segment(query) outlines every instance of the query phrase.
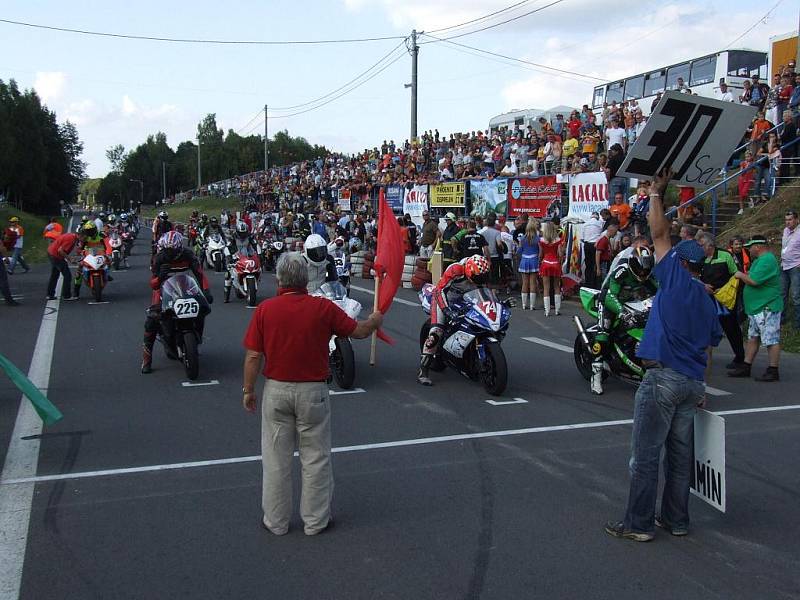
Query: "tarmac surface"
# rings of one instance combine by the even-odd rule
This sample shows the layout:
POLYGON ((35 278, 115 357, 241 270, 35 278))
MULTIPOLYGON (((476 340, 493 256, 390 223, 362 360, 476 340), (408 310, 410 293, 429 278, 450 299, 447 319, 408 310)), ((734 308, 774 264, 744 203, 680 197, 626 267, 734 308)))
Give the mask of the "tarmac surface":
MULTIPOLYGON (((144 312, 149 303, 147 244, 140 235, 129 270, 117 273, 107 288, 107 304, 90 304, 85 289, 80 302, 48 302, 57 321, 47 396, 62 410, 65 419, 41 433, 39 452, 24 482, 9 477, 8 449, 32 443, 13 436, 21 396, 8 380, 0 380, 0 458, 5 464, 0 494, 32 486, 31 504, 0 515, 1 526, 29 522, 23 538, 15 540, 2 530, 3 543, 17 544, 25 558, 15 585, 13 568, 4 570, 0 598, 281 598, 285 599, 450 598, 800 598, 800 539, 797 513, 800 496, 800 409, 797 390, 799 357, 783 354, 779 384, 727 379, 723 366, 732 358, 725 339, 714 356, 709 411, 744 410, 727 416, 727 512, 723 514, 693 496, 691 535, 678 539, 659 530, 653 543, 643 544, 611 538, 602 531, 606 520, 622 517, 628 492, 627 465, 635 387, 611 378, 602 397, 591 396, 571 357, 577 303, 566 302, 560 317, 515 309, 504 345, 511 383, 501 399, 451 370, 433 374, 435 386, 426 389, 415 382, 419 328, 425 317, 412 290, 401 290, 384 323, 396 345, 379 344, 376 367, 368 366, 369 341, 355 341, 357 390, 332 396, 336 527, 320 536, 306 537, 296 514, 288 535, 278 538, 260 528, 260 419, 241 408, 242 337, 252 313, 240 299, 222 304, 222 274, 209 273, 215 298, 201 351, 200 385, 188 386, 181 364, 168 360, 157 344, 152 375, 139 374, 144 312)), ((24 304, 16 308, 0 307, 1 351, 26 373, 31 364, 45 306, 44 294, 50 266, 37 264, 30 274, 12 276, 10 285, 24 304)), ((262 277, 261 299, 275 294, 274 276, 262 277)), ((352 295, 370 310, 372 294, 355 288, 352 295)), ((373 282, 355 279, 353 285, 368 291, 373 282)), ((753 371, 764 370, 763 354, 753 371)))

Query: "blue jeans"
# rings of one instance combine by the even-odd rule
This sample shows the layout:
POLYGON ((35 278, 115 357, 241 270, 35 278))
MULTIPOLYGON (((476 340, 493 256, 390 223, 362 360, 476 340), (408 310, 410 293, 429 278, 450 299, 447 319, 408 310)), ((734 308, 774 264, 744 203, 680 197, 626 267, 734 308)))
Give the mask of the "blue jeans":
POLYGON ((29 267, 24 259, 22 255, 22 249, 15 247, 12 252, 10 259, 8 270, 9 272, 13 272, 15 268, 17 263, 19 263, 25 271, 29 271, 29 267))
POLYGON ((794 308, 794 325, 795 329, 800 330, 800 265, 781 271, 782 278, 784 303, 784 315, 788 314, 789 299, 794 308))
POLYGON ((704 384, 668 368, 652 368, 647 371, 636 394, 629 469, 631 477, 628 504, 624 519, 625 530, 653 534, 658 484, 658 474, 661 451, 665 448, 664 468, 665 482, 661 506, 661 518, 675 528, 688 528, 689 522, 688 506, 690 478, 693 454, 693 430, 695 410, 704 393, 704 384))

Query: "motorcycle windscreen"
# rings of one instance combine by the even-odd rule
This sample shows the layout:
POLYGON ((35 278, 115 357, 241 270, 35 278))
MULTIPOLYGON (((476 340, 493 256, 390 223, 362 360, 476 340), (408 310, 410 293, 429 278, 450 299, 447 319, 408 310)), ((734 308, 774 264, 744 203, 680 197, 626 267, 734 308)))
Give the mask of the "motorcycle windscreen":
POLYGON ((187 298, 195 298, 200 304, 202 314, 206 314, 210 309, 203 293, 197 281, 193 275, 187 272, 180 272, 172 275, 164 281, 161 288, 162 304, 162 312, 172 308, 176 300, 187 298))

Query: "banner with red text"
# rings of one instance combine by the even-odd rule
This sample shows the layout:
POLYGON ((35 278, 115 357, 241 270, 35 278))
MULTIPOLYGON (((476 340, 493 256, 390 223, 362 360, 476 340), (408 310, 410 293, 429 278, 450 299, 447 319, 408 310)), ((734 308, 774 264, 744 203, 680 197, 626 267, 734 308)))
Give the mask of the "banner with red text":
POLYGON ((531 217, 539 219, 547 217, 560 216, 561 186, 557 183, 555 174, 536 178, 514 178, 508 185, 508 196, 509 216, 515 216, 527 214, 531 217))
POLYGON ((605 173, 601 172, 590 172, 570 176, 569 183, 569 208, 568 219, 578 219, 585 222, 593 212, 597 212, 608 207, 608 185, 605 173))

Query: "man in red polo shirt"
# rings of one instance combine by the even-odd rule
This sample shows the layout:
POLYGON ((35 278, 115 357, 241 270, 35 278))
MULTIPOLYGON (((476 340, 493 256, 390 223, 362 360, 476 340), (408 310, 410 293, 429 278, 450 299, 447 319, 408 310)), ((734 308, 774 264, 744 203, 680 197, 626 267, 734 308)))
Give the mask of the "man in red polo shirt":
POLYGON ((307 295, 308 271, 301 254, 295 252, 282 255, 275 270, 279 288, 277 297, 263 301, 255 311, 243 342, 246 349, 244 367, 243 404, 247 411, 256 412, 255 383, 265 357, 266 361, 263 372, 266 378, 262 404, 263 526, 277 536, 287 533, 292 510, 292 463, 296 436, 302 470, 302 487, 300 510, 306 535, 316 535, 331 525, 330 505, 333 489, 330 422, 327 381, 329 374, 329 341, 332 335, 362 339, 367 337, 382 324, 382 314, 376 311, 365 321, 355 321, 328 299, 307 295))
POLYGON ((71 275, 68 264, 66 259, 75 248, 87 238, 88 231, 82 227, 79 233, 64 233, 56 237, 47 248, 48 255, 51 265, 51 272, 48 284, 47 293, 47 300, 56 300, 55 291, 59 275, 63 275, 64 281, 62 287, 62 295, 64 300, 71 300, 71 275))

